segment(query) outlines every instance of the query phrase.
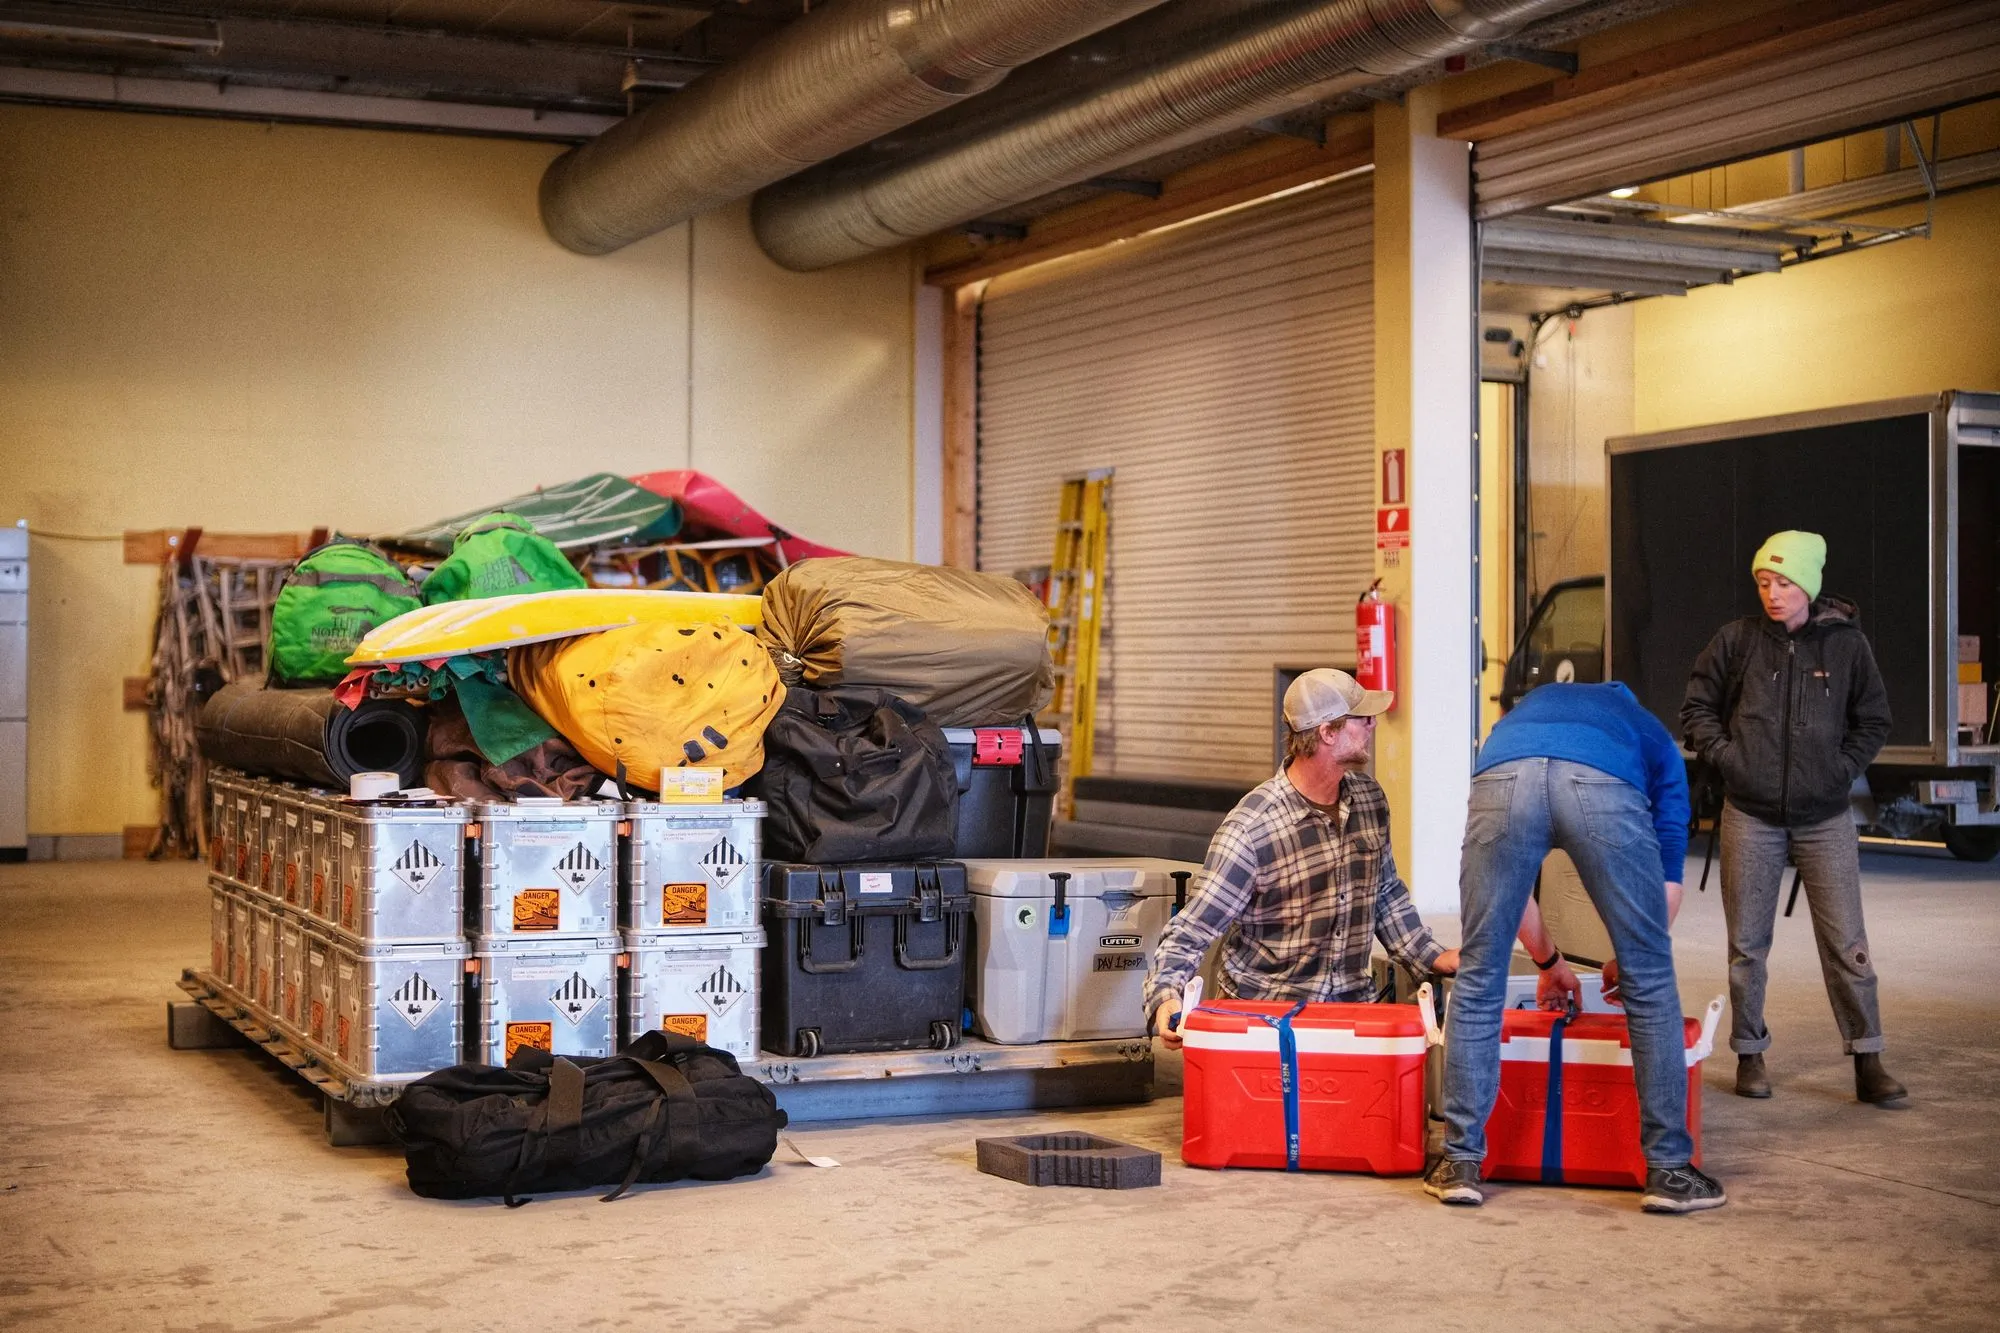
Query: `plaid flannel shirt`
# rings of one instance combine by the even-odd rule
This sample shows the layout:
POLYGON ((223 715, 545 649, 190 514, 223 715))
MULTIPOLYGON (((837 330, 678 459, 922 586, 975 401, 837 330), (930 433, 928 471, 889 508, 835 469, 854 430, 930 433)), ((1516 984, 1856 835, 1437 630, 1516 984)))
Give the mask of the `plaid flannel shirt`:
POLYGON ((1220 988, 1226 996, 1260 1000, 1365 1001, 1373 998, 1369 961, 1372 938, 1379 938, 1390 956, 1420 976, 1444 949, 1421 922, 1392 857, 1386 796, 1373 778, 1355 772, 1344 776, 1334 817, 1313 806, 1281 772, 1244 797, 1219 827, 1186 903, 1162 936, 1144 986, 1147 1018, 1196 973, 1210 944, 1234 926, 1221 957, 1220 988))

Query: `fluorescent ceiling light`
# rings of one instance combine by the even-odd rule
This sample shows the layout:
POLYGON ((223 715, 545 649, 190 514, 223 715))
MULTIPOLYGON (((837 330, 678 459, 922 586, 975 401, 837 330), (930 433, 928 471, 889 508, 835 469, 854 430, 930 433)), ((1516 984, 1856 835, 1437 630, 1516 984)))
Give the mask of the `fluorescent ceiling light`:
POLYGON ((1633 197, 1638 193, 1639 187, 1621 187, 1608 192, 1608 197, 1619 199, 1625 199, 1633 197))

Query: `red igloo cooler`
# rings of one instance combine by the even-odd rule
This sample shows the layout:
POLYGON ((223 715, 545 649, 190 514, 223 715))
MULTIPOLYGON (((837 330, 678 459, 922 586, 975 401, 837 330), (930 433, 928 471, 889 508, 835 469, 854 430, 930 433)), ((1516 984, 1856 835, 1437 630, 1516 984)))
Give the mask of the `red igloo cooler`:
MULTIPOLYGON (((1640 1119, 1629 1032, 1623 1014, 1564 1014, 1537 1010, 1506 1010, 1503 1015, 1499 1093, 1486 1129, 1488 1148, 1482 1171, 1487 1178, 1637 1188, 1645 1186, 1647 1167, 1640 1144, 1640 1119)), ((1694 1142, 1693 1164, 1701 1163, 1701 1063, 1710 1052, 1725 1000, 1717 996, 1700 1020, 1684 1019, 1688 1130, 1694 1142)))
POLYGON ((1425 1143, 1424 1076, 1427 1026, 1419 1005, 1352 1003, 1296 1003, 1222 1000, 1191 1009, 1181 1026, 1185 1052, 1183 1161, 1198 1168, 1248 1167, 1406 1175, 1423 1170, 1425 1143))

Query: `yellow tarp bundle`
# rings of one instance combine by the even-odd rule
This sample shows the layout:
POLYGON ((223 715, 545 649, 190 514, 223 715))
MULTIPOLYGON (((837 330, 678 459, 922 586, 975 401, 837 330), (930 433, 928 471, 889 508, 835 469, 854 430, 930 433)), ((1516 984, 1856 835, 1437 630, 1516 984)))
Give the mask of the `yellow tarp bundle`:
POLYGON ((523 699, 599 770, 611 775, 622 761, 631 785, 656 791, 662 767, 718 767, 725 770, 725 786, 734 787, 762 768, 764 730, 782 703, 784 689, 767 651, 753 636, 723 618, 698 626, 644 623, 580 637, 516 647, 508 655, 508 680, 523 699))

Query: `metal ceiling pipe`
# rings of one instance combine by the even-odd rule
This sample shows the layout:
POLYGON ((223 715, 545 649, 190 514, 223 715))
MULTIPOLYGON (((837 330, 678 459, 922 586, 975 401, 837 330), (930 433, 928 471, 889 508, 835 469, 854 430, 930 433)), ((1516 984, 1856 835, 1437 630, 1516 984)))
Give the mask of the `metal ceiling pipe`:
POLYGON ((1014 67, 1158 4, 1162 0, 839 0, 788 25, 741 60, 704 77, 557 159, 546 171, 540 189, 541 216, 552 238, 580 254, 606 254, 994 86, 1014 67))
POLYGON ((1193 47, 1103 86, 1087 89, 1055 107, 884 169, 782 182, 756 195, 752 223, 766 255, 791 270, 810 271, 896 246, 1324 97, 1334 96, 1513 35, 1534 21, 1581 6, 1584 0, 1303 0, 1257 10, 1193 47))

